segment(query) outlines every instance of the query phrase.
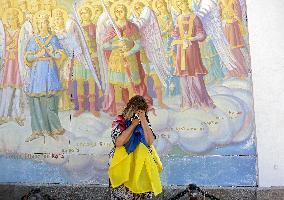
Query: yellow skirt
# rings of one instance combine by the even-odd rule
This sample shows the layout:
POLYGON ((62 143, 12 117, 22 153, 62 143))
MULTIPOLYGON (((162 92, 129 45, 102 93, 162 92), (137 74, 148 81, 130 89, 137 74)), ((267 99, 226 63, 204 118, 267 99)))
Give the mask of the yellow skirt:
POLYGON ((162 187, 160 179, 160 174, 163 168, 159 157, 153 145, 151 145, 152 152, 151 154, 149 150, 144 144, 140 143, 132 153, 129 155, 124 147, 117 147, 114 154, 113 158, 112 158, 108 172, 112 188, 115 188, 123 185, 128 188, 131 192, 139 194, 149 192, 153 192, 155 196, 156 196, 162 192, 162 187))

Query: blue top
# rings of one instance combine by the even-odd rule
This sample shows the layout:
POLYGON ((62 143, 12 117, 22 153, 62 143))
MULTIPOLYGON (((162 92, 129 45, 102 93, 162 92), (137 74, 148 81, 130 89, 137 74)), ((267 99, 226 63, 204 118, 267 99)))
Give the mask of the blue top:
MULTIPOLYGON (((58 68, 55 61, 54 57, 50 57, 46 52, 42 58, 36 58, 29 70, 29 75, 27 81, 26 91, 27 95, 32 96, 41 96, 54 95, 58 91, 62 90, 62 86, 59 80, 58 72, 58 68)), ((29 42, 27 46, 27 53, 32 55, 32 56, 36 54, 40 50, 40 46, 43 46, 47 48, 51 46, 53 49, 53 53, 59 50, 63 50, 57 37, 58 36, 50 36, 43 38, 39 36, 34 36, 29 42)))

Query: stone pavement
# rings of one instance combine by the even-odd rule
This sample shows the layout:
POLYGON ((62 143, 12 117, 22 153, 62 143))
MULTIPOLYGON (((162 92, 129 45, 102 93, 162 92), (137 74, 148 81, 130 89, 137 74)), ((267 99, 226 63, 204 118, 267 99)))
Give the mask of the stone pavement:
MULTIPOLYGON (((55 200, 105 200, 109 199, 109 193, 108 188, 104 186, 94 185, 85 185, 71 186, 54 184, 46 185, 37 185, 11 184, 0 184, 0 200, 19 200, 30 191, 35 188, 39 188, 42 194, 47 194, 55 200)), ((261 188, 245 187, 225 188, 218 187, 214 188, 201 188, 205 191, 215 196, 221 200, 284 200, 284 188, 261 188)), ((178 193, 184 190, 187 187, 180 187, 174 186, 172 187, 165 187, 163 193, 156 199, 162 200, 166 200, 174 196, 178 193)), ((189 199, 187 195, 179 199, 183 200, 189 199)), ((205 198, 199 198, 200 200, 205 198)))

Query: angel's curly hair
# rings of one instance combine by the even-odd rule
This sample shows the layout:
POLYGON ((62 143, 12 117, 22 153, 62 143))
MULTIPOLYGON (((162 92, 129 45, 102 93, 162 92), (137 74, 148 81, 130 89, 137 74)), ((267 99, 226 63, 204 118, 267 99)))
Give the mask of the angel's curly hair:
POLYGON ((132 97, 127 104, 127 105, 124 109, 122 113, 123 116, 127 119, 128 119, 133 116, 133 114, 139 110, 144 110, 146 113, 148 109, 148 107, 147 103, 143 96, 137 95, 133 97, 132 97))

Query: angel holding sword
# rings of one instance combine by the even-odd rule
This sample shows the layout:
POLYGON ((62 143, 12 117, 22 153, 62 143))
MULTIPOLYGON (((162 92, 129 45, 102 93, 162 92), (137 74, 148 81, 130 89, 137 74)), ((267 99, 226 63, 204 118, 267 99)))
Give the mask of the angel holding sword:
POLYGON ((4 13, 3 18, 4 26, 0 22, 0 32, 1 42, 3 42, 1 51, 4 56, 3 61, 3 66, 4 67, 0 66, 0 75, 1 73, 0 82, 0 88, 2 95, 0 95, 0 125, 8 122, 10 117, 16 121, 20 126, 24 126, 23 107, 23 103, 22 84, 19 67, 18 56, 18 44, 20 29, 21 24, 23 20, 23 15, 21 11, 15 8, 8 8, 4 13))
POLYGON ((144 81, 145 75, 140 59, 141 42, 137 26, 128 20, 127 17, 129 13, 129 6, 123 1, 117 1, 111 5, 109 17, 113 23, 108 27, 103 37, 104 56, 106 55, 108 73, 109 93, 105 98, 104 107, 105 111, 115 116, 127 103, 132 96, 137 95, 143 96, 145 98, 150 110, 153 110, 153 103, 152 99, 148 94, 147 88, 144 81), (119 98, 123 101, 120 103, 117 101, 119 98))
MULTIPOLYGON (((90 70, 87 70, 83 68, 74 68, 73 72, 76 77, 77 85, 77 90, 79 109, 76 115, 77 116, 81 115, 84 111, 87 106, 87 99, 89 102, 90 111, 94 116, 99 117, 100 115, 99 110, 99 105, 98 100, 99 94, 98 90, 100 90, 97 83, 90 70), (89 92, 86 99, 85 94, 85 82, 89 88, 89 92)), ((98 64, 98 58, 96 54, 97 47, 96 42, 96 24, 93 23, 93 19, 94 13, 93 8, 88 5, 83 5, 76 10, 80 18, 82 28, 85 39, 87 46, 89 52, 92 60, 92 65, 98 76, 100 74, 100 70, 98 64)))
POLYGON ((177 17, 177 24, 173 33, 174 38, 173 45, 177 46, 176 66, 176 70, 175 75, 180 77, 182 96, 181 106, 183 109, 190 108, 214 108, 215 106, 207 91, 204 81, 204 76, 208 73, 202 62, 199 45, 199 42, 204 41, 206 37, 206 34, 201 21, 199 17, 194 14, 191 9, 190 1, 186 0, 175 0, 176 6, 182 13, 177 17))

